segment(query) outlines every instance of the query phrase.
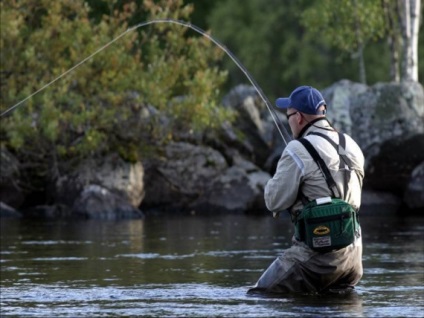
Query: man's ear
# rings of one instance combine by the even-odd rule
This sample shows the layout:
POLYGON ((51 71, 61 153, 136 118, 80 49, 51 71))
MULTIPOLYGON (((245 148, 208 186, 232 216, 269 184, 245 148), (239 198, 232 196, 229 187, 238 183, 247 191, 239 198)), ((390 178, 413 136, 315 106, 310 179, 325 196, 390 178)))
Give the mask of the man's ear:
POLYGON ((303 115, 301 114, 303 113, 298 112, 297 116, 297 120, 299 125, 303 125, 306 121, 303 115))

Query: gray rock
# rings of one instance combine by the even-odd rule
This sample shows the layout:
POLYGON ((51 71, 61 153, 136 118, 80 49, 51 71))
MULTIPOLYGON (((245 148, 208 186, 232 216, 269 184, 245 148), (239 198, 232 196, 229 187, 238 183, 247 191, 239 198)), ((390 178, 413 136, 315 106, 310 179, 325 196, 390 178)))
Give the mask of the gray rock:
POLYGON ((421 134, 424 132, 424 91, 422 85, 416 82, 408 82, 406 83, 379 83, 368 89, 351 100, 351 116, 353 124, 352 133, 352 137, 357 141, 369 158, 378 153, 380 145, 387 141, 395 139, 407 139, 414 135, 421 134))
POLYGON ((144 170, 141 162, 131 163, 127 162, 117 155, 110 155, 100 160, 87 160, 79 165, 72 174, 62 176, 56 180, 55 191, 53 194, 53 201, 59 204, 64 204, 73 208, 75 213, 79 215, 84 214, 91 218, 103 218, 110 219, 123 217, 128 219, 129 215, 139 216, 138 208, 142 201, 144 196, 144 170), (115 213, 115 218, 111 215, 115 213), (93 207, 93 211, 89 210, 93 207))
POLYGON ((351 100, 352 136, 358 143, 363 150, 366 160, 365 183, 374 189, 382 191, 390 191, 402 196, 405 190, 409 176, 414 168, 424 160, 424 91, 421 84, 414 82, 406 83, 379 83, 368 89, 351 100))
POLYGON ((340 131, 351 135, 352 131, 352 122, 350 114, 351 103, 357 95, 366 91, 368 87, 363 84, 352 82, 348 80, 342 80, 321 91, 327 104, 327 117, 335 128, 340 131))
POLYGON ((124 197, 98 185, 87 185, 76 200, 73 207, 73 214, 80 217, 90 219, 112 220, 123 219, 132 219, 141 218, 144 216, 141 211, 130 204, 124 197))
POLYGON ((142 207, 170 210, 188 210, 198 214, 206 213, 239 212, 262 208, 261 202, 263 198, 263 184, 271 177, 259 169, 256 165, 240 156, 237 152, 233 152, 232 165, 229 165, 221 153, 209 147, 194 145, 182 142, 167 144, 162 160, 154 160, 144 163, 146 171, 146 196, 142 207))
POLYGON ((28 208, 23 211, 23 215, 25 218, 46 219, 64 219, 73 217, 71 208, 65 205, 59 204, 54 204, 52 205, 39 205, 33 206, 28 208))
POLYGON ((424 162, 420 163, 412 172, 404 196, 404 201, 407 206, 411 209, 420 209, 424 213, 424 162))
POLYGON ((270 175, 262 171, 252 163, 238 156, 234 161, 234 166, 229 167, 223 174, 216 177, 211 184, 206 195, 200 196, 196 201, 192 203, 190 207, 192 211, 197 211, 214 213, 225 212, 258 212, 266 209, 263 198, 263 190, 267 181, 270 179, 270 175))
POLYGON ((222 102, 225 107, 233 108, 238 114, 233 127, 224 127, 224 137, 229 144, 237 149, 256 164, 262 167, 266 161, 272 149, 275 126, 271 125, 268 118, 269 114, 266 107, 253 86, 245 85, 239 85, 234 88, 224 97, 222 102), (242 135, 233 132, 234 130, 241 132, 242 135))
POLYGON ((391 139, 384 142, 378 147, 378 153, 372 155, 366 151, 364 151, 367 161, 365 175, 365 182, 367 186, 379 191, 388 191, 396 194, 400 197, 402 197, 408 185, 412 171, 424 160, 424 134, 418 134, 408 138, 400 137, 391 139))
POLYGON ((387 192, 369 190, 365 189, 362 193, 362 201, 360 211, 359 213, 363 215, 369 214, 378 215, 386 215, 395 214, 398 210, 402 203, 401 199, 397 196, 391 193, 387 192))
POLYGON ((227 169, 223 175, 220 175, 213 179, 206 192, 190 205, 190 209, 196 213, 211 213, 234 212, 245 212, 253 203, 255 193, 251 187, 250 187, 248 178, 244 170, 234 166, 227 169))
POLYGON ((171 210, 186 207, 206 190, 213 179, 227 169, 228 165, 222 154, 210 147, 193 145, 185 142, 175 142, 167 145, 162 157, 144 161, 145 171, 146 196, 143 202, 143 206, 171 209, 171 210))

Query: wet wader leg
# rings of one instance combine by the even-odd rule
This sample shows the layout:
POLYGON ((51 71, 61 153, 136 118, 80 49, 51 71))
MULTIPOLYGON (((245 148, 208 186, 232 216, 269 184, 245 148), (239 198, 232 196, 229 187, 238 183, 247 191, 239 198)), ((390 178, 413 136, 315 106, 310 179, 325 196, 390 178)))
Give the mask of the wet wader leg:
POLYGON ((274 261, 261 276, 254 287, 248 290, 247 294, 262 293, 281 293, 314 291, 316 289, 307 282, 302 272, 301 264, 293 260, 289 260, 283 253, 283 255, 274 260, 274 261))

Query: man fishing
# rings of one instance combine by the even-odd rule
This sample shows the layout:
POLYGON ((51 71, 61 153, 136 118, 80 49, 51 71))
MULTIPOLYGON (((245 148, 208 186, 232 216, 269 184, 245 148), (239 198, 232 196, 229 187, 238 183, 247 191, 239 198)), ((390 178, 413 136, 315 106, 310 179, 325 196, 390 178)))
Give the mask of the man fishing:
POLYGON ((275 103, 278 108, 286 110, 287 119, 294 138, 285 148, 279 161, 274 176, 268 182, 265 188, 265 201, 267 208, 276 216, 287 209, 295 226, 295 234, 292 240, 292 246, 276 259, 261 276, 254 287, 248 293, 326 292, 335 289, 353 289, 363 275, 361 230, 356 216, 361 203, 361 193, 364 174, 364 157, 362 151, 353 139, 347 135, 339 133, 331 126, 326 117, 327 105, 321 93, 313 87, 302 86, 295 89, 288 98, 278 98, 275 103))

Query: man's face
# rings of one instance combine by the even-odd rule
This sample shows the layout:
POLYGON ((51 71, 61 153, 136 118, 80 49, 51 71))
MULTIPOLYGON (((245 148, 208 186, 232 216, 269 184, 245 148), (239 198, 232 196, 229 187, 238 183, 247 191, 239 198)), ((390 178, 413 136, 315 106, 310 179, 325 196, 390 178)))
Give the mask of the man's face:
POLYGON ((300 124, 301 118, 302 120, 301 115, 296 109, 292 108, 288 108, 286 114, 289 125, 294 138, 296 139, 301 129, 300 124))

